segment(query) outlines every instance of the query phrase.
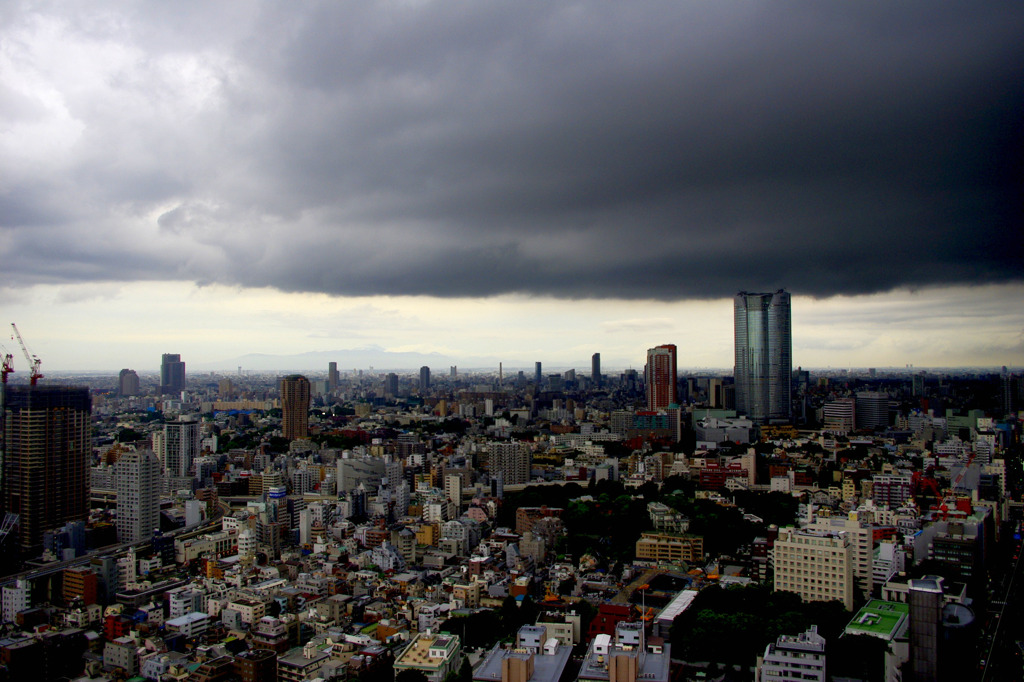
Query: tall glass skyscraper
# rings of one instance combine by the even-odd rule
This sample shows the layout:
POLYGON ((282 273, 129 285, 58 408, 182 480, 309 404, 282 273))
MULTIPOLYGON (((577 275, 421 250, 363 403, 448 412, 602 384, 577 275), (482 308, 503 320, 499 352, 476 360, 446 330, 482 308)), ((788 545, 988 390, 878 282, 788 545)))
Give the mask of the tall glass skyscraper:
POLYGON ((772 293, 756 293, 740 292, 734 299, 736 410, 756 422, 787 421, 791 418, 792 346, 790 294, 782 290, 772 293))

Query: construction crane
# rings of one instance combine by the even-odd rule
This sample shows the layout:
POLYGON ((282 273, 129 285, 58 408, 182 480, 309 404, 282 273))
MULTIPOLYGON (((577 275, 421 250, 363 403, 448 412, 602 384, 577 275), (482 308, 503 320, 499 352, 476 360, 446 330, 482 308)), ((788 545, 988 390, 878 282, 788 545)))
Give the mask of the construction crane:
POLYGON ((13 355, 7 352, 3 357, 2 362, 2 369, 0 369, 0 378, 3 384, 7 384, 7 378, 9 374, 15 371, 13 367, 13 355))
POLYGON ((960 470, 955 478, 951 482, 949 492, 952 495, 959 486, 967 473, 976 456, 977 452, 976 451, 971 453, 966 463, 960 470))
POLYGON ((43 378, 40 368, 41 361, 39 357, 30 354, 25 344, 15 323, 12 322, 11 325, 14 331, 16 337, 30 366, 30 385, 35 386, 40 378, 43 378))
POLYGON ((6 384, 8 375, 13 372, 15 372, 13 365, 13 356, 4 345, 0 342, 0 350, 2 363, 0 363, 0 380, 2 380, 2 384, 6 384))

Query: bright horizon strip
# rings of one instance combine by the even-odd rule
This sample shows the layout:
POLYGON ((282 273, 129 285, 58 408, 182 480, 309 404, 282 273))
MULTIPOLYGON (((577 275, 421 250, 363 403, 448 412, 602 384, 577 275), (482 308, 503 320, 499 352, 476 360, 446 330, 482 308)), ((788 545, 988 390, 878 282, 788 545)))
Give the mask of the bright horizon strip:
MULTIPOLYGON (((346 297, 176 282, 107 283, 48 285, 0 290, 8 320, 0 345, 13 355, 17 372, 28 370, 17 342, 9 339, 9 324, 16 321, 30 351, 40 357, 45 371, 116 371, 127 366, 143 373, 157 371, 161 353, 179 353, 190 368, 225 362, 247 354, 290 355, 316 351, 339 351, 377 346, 392 352, 440 353, 464 368, 482 369, 476 358, 492 359, 495 372, 499 361, 508 369, 531 367, 538 359, 546 368, 575 367, 588 373, 591 353, 601 352, 603 369, 642 369, 648 348, 670 342, 679 348, 679 369, 731 369, 733 362, 732 298, 692 301, 565 299, 508 295, 486 298, 387 297, 346 297)), ((793 295, 793 368, 940 368, 1020 366, 1024 360, 1024 285, 992 285, 899 291, 863 296, 817 299, 793 295)))

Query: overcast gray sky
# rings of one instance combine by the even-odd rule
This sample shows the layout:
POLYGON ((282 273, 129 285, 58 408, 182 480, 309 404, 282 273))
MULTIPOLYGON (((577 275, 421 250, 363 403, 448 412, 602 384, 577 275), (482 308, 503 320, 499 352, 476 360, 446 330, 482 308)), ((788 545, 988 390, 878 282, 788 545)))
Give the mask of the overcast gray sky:
MULTIPOLYGON (((63 366, 86 361, 64 349, 83 333, 60 328, 82 312, 90 339, 103 335, 104 367, 136 362, 199 338, 213 359, 252 350, 281 353, 366 345, 472 354, 483 319, 461 312, 481 302, 496 313, 487 330, 497 353, 549 353, 564 357, 605 342, 598 330, 621 321, 698 316, 702 300, 726 308, 735 291, 785 288, 845 323, 856 308, 864 330, 902 337, 870 364, 903 364, 923 355, 959 364, 1022 363, 1022 167, 1024 160, 1024 6, 1019 2, 681 2, 501 3, 445 2, 9 2, 0 7, 0 303, 63 366), (885 306, 864 316, 865 301, 932 309, 933 346, 905 342, 921 325, 885 306), (286 301, 295 337, 260 332, 276 303, 241 318, 243 300, 286 301), (464 330, 393 330, 387 322, 405 316, 468 325, 464 330), (968 344, 962 325, 936 322, 968 315, 987 330, 988 350, 968 344), (364 310, 361 320, 323 330, 317 310, 364 310), (239 315, 221 348, 209 328, 230 310, 239 315), (570 340, 555 320, 590 310, 570 340), (531 301, 546 314, 518 320, 515 305, 531 301), (530 341, 509 342, 508 324, 529 330, 530 341), (193 294, 204 302, 175 313, 193 294), (147 305, 166 315, 141 316, 147 305)), ((622 356, 668 341, 671 325, 638 333, 622 356)), ((850 365, 842 350, 806 346, 816 364, 850 365)), ((731 339, 727 328, 705 342, 730 365, 731 339)), ((692 330, 712 328, 693 318, 678 332, 699 343, 692 330)))

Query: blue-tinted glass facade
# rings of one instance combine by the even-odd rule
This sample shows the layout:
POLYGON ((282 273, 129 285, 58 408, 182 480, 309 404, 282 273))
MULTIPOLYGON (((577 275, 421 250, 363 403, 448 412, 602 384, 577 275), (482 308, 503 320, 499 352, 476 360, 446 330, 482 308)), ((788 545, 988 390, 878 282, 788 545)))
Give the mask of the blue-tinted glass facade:
POLYGON ((774 293, 754 293, 740 292, 734 300, 735 363, 736 410, 757 422, 782 421, 791 419, 791 396, 792 350, 790 294, 782 290, 774 293))

